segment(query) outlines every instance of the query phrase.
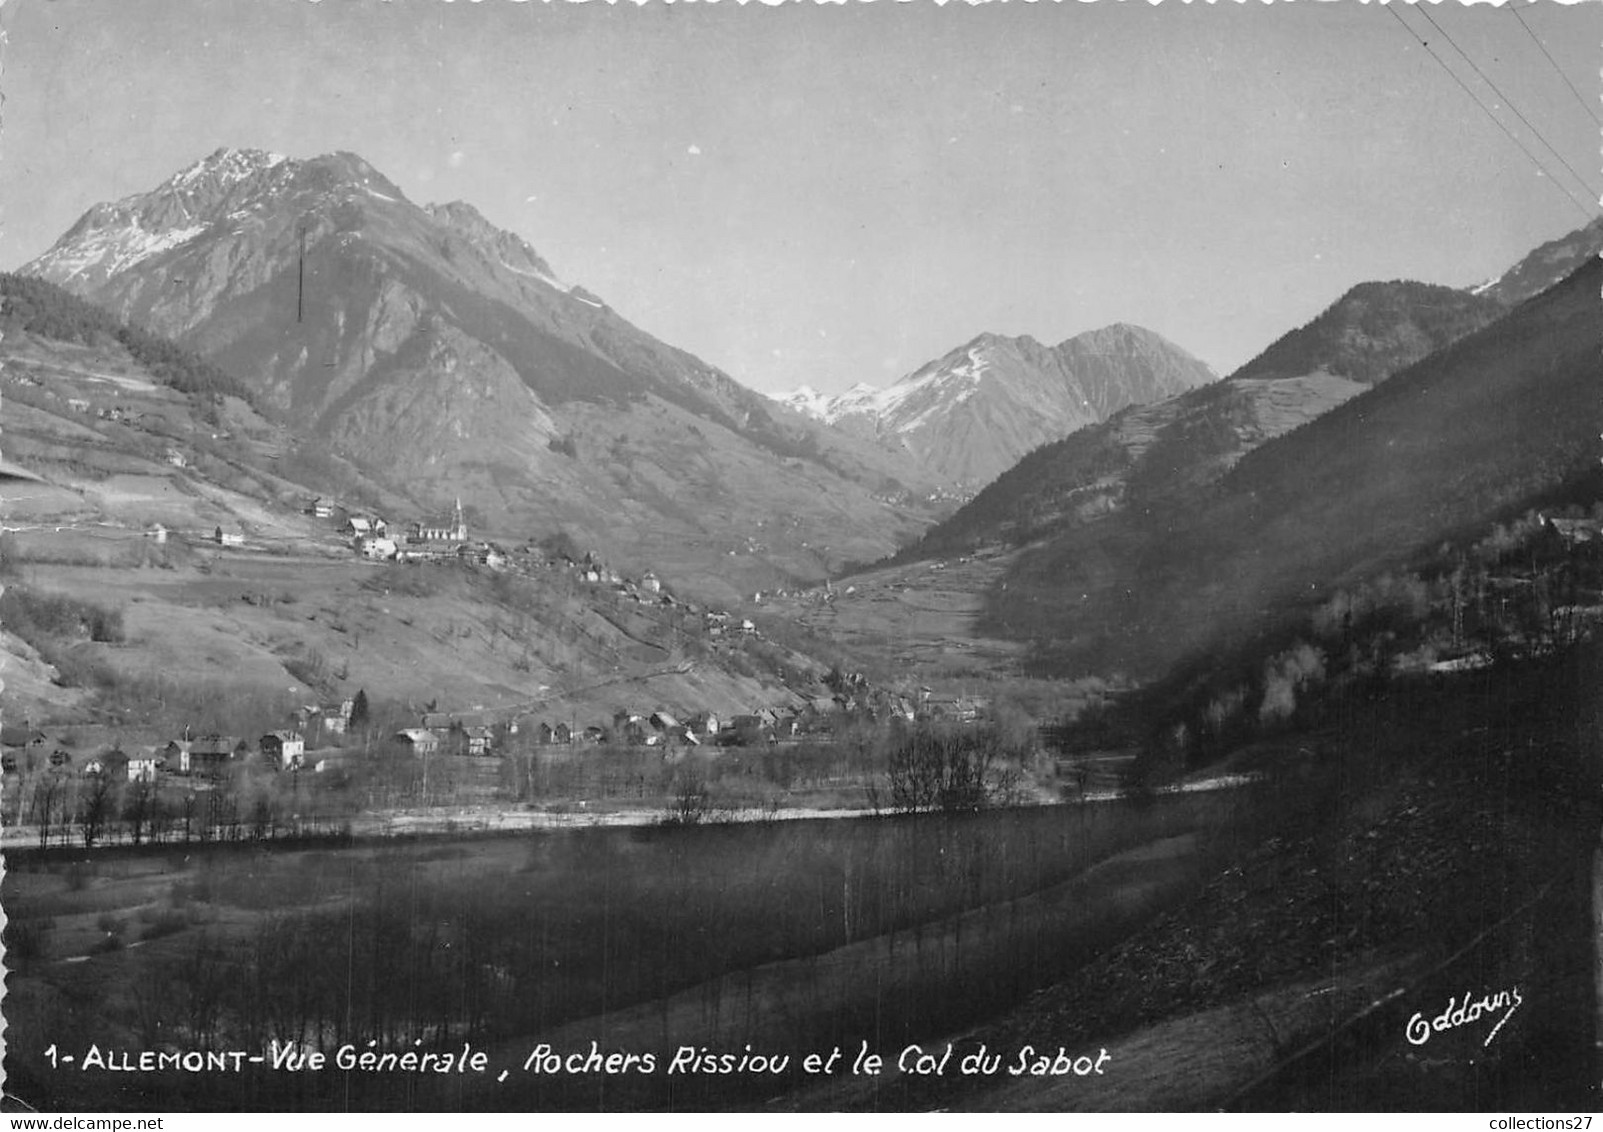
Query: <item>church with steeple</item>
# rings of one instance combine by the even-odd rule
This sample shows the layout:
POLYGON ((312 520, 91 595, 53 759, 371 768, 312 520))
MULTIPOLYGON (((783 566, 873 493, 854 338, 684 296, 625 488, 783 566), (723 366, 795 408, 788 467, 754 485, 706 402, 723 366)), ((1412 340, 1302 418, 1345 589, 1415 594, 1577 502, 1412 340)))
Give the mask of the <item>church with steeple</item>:
POLYGON ((441 542, 464 543, 468 541, 468 536, 464 512, 459 497, 455 501, 454 509, 449 519, 442 518, 412 522, 408 542, 441 542))

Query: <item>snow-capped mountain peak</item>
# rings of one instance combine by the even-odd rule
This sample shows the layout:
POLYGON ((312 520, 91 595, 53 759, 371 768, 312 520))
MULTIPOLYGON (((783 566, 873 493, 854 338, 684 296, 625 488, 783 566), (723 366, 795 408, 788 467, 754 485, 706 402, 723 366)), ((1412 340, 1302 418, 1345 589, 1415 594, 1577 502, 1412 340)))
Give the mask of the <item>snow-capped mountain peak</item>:
POLYGON ((289 160, 284 155, 260 150, 222 147, 172 176, 162 187, 182 190, 203 181, 222 182, 237 182, 263 170, 273 168, 289 160))
POLYGON ((1122 408, 1170 396, 1215 378, 1207 366, 1157 335, 1139 327, 1117 324, 1048 347, 1028 336, 1012 338, 986 332, 884 388, 861 384, 831 398, 805 386, 782 399, 785 403, 844 430, 910 449, 935 471, 974 485, 986 482, 1036 446, 1103 419, 1122 408))

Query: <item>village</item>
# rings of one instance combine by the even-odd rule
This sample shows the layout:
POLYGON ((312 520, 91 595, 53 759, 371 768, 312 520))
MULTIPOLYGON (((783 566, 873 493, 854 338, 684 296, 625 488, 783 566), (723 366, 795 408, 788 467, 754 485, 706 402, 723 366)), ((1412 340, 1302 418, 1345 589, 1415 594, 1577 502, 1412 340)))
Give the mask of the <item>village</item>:
MULTIPOLYGON (((278 726, 258 735, 180 732, 164 742, 132 744, 103 741, 84 751, 75 737, 9 719, 0 734, 0 771, 20 796, 22 780, 77 784, 72 793, 83 794, 84 784, 133 786, 142 802, 167 792, 207 792, 240 775, 312 775, 343 783, 378 766, 425 766, 435 758, 473 766, 481 779, 493 761, 590 751, 598 759, 631 749, 673 766, 698 749, 757 751, 804 745, 833 745, 845 731, 930 723, 957 726, 979 725, 989 717, 984 698, 938 694, 927 686, 904 692, 877 687, 863 673, 834 670, 814 679, 810 693, 789 688, 787 702, 754 705, 744 712, 722 714, 697 704, 620 706, 603 718, 555 717, 556 704, 493 711, 444 709, 434 702, 405 719, 372 711, 365 688, 346 698, 302 705, 278 726)), ((328 525, 361 561, 407 564, 423 569, 473 568, 537 578, 559 572, 576 584, 603 589, 617 600, 673 610, 695 627, 713 649, 763 638, 751 619, 676 598, 652 570, 629 578, 592 553, 530 542, 511 549, 471 538, 461 501, 444 517, 411 521, 397 539, 384 519, 319 497, 305 503, 304 514, 328 525)), ((247 535, 216 528, 208 541, 228 550, 247 547, 247 535)), ((63 809, 55 835, 65 837, 72 817, 63 809)), ((37 810, 41 793, 36 784, 32 809, 37 810)), ((177 532, 157 531, 159 541, 177 532)))

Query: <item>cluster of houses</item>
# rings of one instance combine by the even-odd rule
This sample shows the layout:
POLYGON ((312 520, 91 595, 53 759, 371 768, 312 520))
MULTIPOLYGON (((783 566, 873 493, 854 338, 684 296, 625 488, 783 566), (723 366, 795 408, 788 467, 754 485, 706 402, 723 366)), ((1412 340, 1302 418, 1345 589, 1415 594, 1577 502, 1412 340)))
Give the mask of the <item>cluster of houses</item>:
MULTIPOLYGON (((93 414, 97 419, 113 423, 136 425, 146 421, 148 414, 120 405, 96 407, 87 399, 80 397, 68 397, 65 402, 72 411, 86 415, 93 414)), ((163 457, 164 462, 173 467, 181 469, 189 467, 190 461, 188 455, 176 446, 166 446, 163 457)))
MULTIPOLYGON (((476 716, 427 711, 415 727, 402 728, 391 735, 394 744, 417 755, 496 756, 508 750, 549 747, 647 747, 668 751, 705 746, 750 747, 804 739, 828 741, 843 722, 938 719, 971 723, 983 715, 984 703, 966 697, 936 696, 924 688, 915 697, 871 688, 860 677, 843 677, 834 694, 778 709, 767 707, 725 717, 708 710, 682 717, 663 707, 646 714, 620 708, 607 721, 580 727, 573 721, 550 722, 525 715, 494 722, 476 716)), ((292 713, 288 727, 267 732, 253 742, 240 735, 210 734, 124 750, 118 745, 91 755, 76 755, 52 743, 46 732, 27 726, 7 726, 0 733, 0 768, 8 775, 37 765, 65 773, 109 777, 118 781, 154 783, 166 774, 211 779, 255 756, 274 770, 320 772, 340 767, 354 755, 353 749, 323 744, 350 731, 354 702, 348 699, 338 704, 309 706, 292 713)))
POLYGON ((97 419, 120 423, 132 423, 142 418, 144 414, 123 406, 115 406, 95 408, 88 399, 77 397, 68 397, 67 402, 69 409, 82 414, 89 414, 93 412, 97 419))
POLYGON ((339 529, 359 556, 370 560, 426 562, 456 561, 529 575, 552 569, 564 570, 586 584, 609 587, 620 599, 672 608, 677 607, 705 619, 705 631, 714 639, 728 634, 759 635, 756 626, 748 619, 737 619, 727 612, 703 609, 675 597, 651 569, 636 580, 610 567, 592 551, 577 558, 566 554, 549 556, 533 544, 511 551, 491 542, 471 540, 460 498, 449 516, 413 521, 399 538, 392 536, 383 518, 349 511, 330 499, 319 497, 307 504, 305 513, 330 520, 339 512, 346 516, 339 529))
POLYGON ((404 533, 393 535, 383 517, 351 511, 326 498, 318 497, 308 503, 304 512, 317 518, 332 519, 338 512, 346 516, 339 529, 359 556, 367 560, 433 562, 452 560, 468 561, 493 568, 502 568, 508 559, 505 551, 490 542, 470 542, 464 510, 459 498, 449 516, 416 520, 409 523, 404 533))
POLYGON ((355 701, 348 699, 336 705, 303 707, 291 716, 292 727, 274 730, 260 736, 254 746, 243 736, 214 734, 172 740, 163 745, 141 745, 128 750, 116 745, 91 755, 77 755, 53 744, 45 731, 29 726, 0 728, 0 770, 7 774, 20 773, 24 766, 42 764, 53 770, 131 782, 156 782, 160 776, 174 774, 204 778, 218 777, 229 765, 245 760, 255 752, 273 769, 298 769, 307 765, 308 739, 317 744, 323 736, 342 734, 348 730, 355 701))

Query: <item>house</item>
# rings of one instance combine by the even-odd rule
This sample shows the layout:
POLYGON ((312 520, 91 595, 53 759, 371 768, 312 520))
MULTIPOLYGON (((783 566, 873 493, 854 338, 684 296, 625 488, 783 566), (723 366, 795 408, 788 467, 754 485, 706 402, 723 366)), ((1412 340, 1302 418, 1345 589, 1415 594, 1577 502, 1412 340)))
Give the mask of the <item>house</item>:
POLYGON ((305 745, 302 736, 291 730, 276 730, 263 735, 260 741, 260 748, 263 755, 274 763, 280 769, 295 769, 302 765, 304 758, 305 745))
POLYGON ((457 548, 457 555, 460 560, 495 569, 502 569, 506 566, 507 558, 505 552, 495 545, 488 543, 481 543, 474 545, 462 545, 457 548))
POLYGON ((211 734, 188 743, 187 768, 188 773, 213 777, 219 775, 227 764, 249 749, 248 744, 238 736, 211 734))
POLYGON ((560 722, 552 730, 552 742, 557 745, 571 745, 573 741, 572 729, 568 723, 560 722))
POLYGON ((654 594, 661 594, 662 586, 661 581, 654 572, 648 571, 643 575, 639 584, 641 589, 654 594))
POLYGON ((671 714, 664 710, 660 709, 653 712, 649 719, 650 726, 659 732, 667 732, 673 729, 681 727, 679 721, 671 714))
POLYGON ((550 724, 542 721, 539 726, 537 734, 537 741, 539 745, 549 745, 553 743, 554 731, 550 724))
POLYGON ((333 501, 322 497, 317 497, 308 503, 305 512, 317 518, 324 519, 332 518, 335 505, 333 501))
POLYGON ((600 745, 606 741, 607 734, 604 728, 598 725, 589 725, 582 731, 582 740, 587 745, 600 745))
POLYGON ((125 770, 127 781, 132 782, 140 781, 154 783, 164 768, 165 760, 157 748, 151 747, 138 749, 134 754, 127 757, 125 770))
POLYGON ((646 742, 648 724, 645 718, 639 715, 625 711, 618 711, 613 718, 613 741, 631 745, 642 745, 646 742))
POLYGON ((240 546, 244 544, 244 535, 236 533, 225 533, 219 525, 215 528, 213 537, 215 542, 224 546, 240 546))
POLYGON ((349 516, 340 529, 342 534, 357 539, 368 537, 385 537, 387 533, 387 526, 383 518, 354 515, 349 516))
POLYGON ((700 736, 716 736, 719 730, 720 724, 719 718, 715 713, 708 711, 703 711, 689 718, 686 722, 687 729, 700 736))
POLYGON ((127 777, 129 758, 120 748, 113 747, 88 757, 82 767, 82 773, 87 776, 103 776, 116 779, 123 779, 127 777))
POLYGON ((838 709, 835 701, 829 697, 818 697, 804 697, 798 710, 804 727, 809 727, 821 719, 831 716, 838 709))
POLYGON ((490 754, 493 746, 493 735, 491 730, 488 726, 474 725, 461 728, 463 753, 470 756, 481 756, 490 754))
POLYGON ((177 449, 170 447, 166 449, 165 458, 166 463, 173 467, 182 469, 188 467, 188 460, 184 453, 177 449))
POLYGON ((73 411, 86 414, 90 411, 91 405, 87 400, 79 398, 69 398, 67 402, 69 406, 73 411))
POLYGON ((191 774, 191 750, 193 745, 190 741, 180 740, 172 740, 159 749, 167 769, 182 774, 191 774))
POLYGON ((356 548, 361 557, 366 559, 386 561, 397 557, 399 547, 394 541, 385 537, 369 535, 356 540, 356 548))
POLYGON ((331 734, 343 734, 347 729, 350 717, 354 707, 354 700, 346 699, 339 703, 323 705, 308 705, 291 714, 291 720, 299 730, 307 731, 320 729, 331 734))
POLYGON ((395 739, 408 748, 416 755, 425 755, 438 753, 440 742, 438 733, 426 728, 408 728, 395 733, 395 739))

